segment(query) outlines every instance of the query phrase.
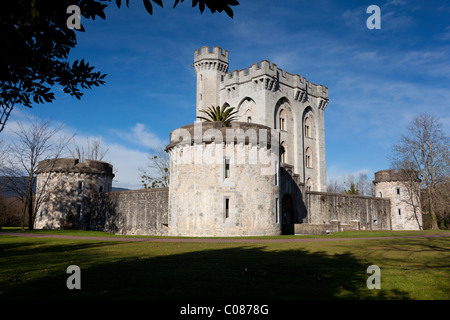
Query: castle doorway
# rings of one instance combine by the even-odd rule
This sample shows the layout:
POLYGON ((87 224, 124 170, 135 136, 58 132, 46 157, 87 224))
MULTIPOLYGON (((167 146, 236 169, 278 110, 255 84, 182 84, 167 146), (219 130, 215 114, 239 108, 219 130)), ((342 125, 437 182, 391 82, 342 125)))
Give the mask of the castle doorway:
POLYGON ((293 224, 296 223, 294 205, 292 196, 289 194, 285 194, 282 199, 282 233, 285 234, 293 234, 294 232, 293 224))

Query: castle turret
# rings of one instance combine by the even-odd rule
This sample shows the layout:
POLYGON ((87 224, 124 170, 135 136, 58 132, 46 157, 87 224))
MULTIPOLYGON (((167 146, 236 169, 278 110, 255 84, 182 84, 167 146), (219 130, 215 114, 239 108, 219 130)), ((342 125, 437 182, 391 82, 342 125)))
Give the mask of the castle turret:
POLYGON ((172 131, 170 138, 170 143, 166 148, 170 158, 170 165, 168 234, 174 236, 236 236, 259 235, 279 235, 281 231, 279 188, 276 175, 278 154, 278 141, 275 142, 270 127, 250 123, 234 122, 231 127, 222 127, 222 122, 197 122, 172 131))
POLYGON ((375 192, 377 197, 389 198, 391 203, 391 222, 393 230, 422 230, 422 215, 420 203, 420 199, 418 193, 420 180, 417 177, 417 175, 412 175, 410 171, 389 169, 391 170, 383 170, 375 173, 375 179, 373 182, 375 185, 375 192))
POLYGON ((194 57, 194 65, 197 76, 197 91, 196 116, 200 116, 199 110, 206 109, 211 106, 217 106, 220 102, 219 100, 220 84, 224 77, 228 69, 228 51, 222 49, 218 47, 213 47, 213 51, 211 53, 208 46, 202 48, 199 50, 195 50, 194 57))
POLYGON ((44 200, 39 206, 36 214, 35 225, 35 229, 47 229, 80 228, 85 222, 85 211, 86 201, 89 196, 97 193, 108 192, 112 190, 113 168, 109 163, 100 161, 88 160, 81 162, 77 159, 49 159, 39 162, 38 166, 36 192, 43 194, 40 198, 44 200))

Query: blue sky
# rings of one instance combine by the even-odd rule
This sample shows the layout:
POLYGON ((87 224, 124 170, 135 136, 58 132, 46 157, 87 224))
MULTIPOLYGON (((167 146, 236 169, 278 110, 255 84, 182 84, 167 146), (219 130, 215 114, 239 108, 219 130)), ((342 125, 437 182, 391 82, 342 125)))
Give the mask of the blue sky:
POLYGON ((140 188, 139 168, 145 167, 150 149, 167 143, 170 131, 195 121, 195 99, 196 77, 192 66, 194 50, 203 46, 219 46, 229 51, 229 71, 246 68, 262 60, 270 60, 283 70, 306 77, 307 81, 328 86, 330 102, 325 112, 327 173, 328 179, 338 179, 347 174, 365 172, 372 178, 374 172, 389 168, 390 148, 399 138, 412 118, 423 112, 430 113, 440 118, 446 132, 450 132, 450 2, 442 0, 428 1, 376 0, 366 1, 240 0, 240 5, 233 8, 234 18, 230 18, 224 13, 212 14, 206 9, 203 15, 186 0, 173 9, 173 0, 164 1, 164 9, 155 5, 152 17, 146 12, 141 0, 137 0, 119 9, 112 3, 106 11, 106 20, 81 21, 87 32, 78 33, 78 46, 71 51, 71 60, 84 59, 107 75, 106 85, 86 91, 81 100, 64 95, 58 87, 57 100, 50 104, 36 105, 33 109, 17 106, 10 117, 11 126, 26 115, 63 122, 68 133, 76 133, 78 141, 82 142, 88 137, 101 138, 103 145, 109 149, 106 159, 118 170, 113 185, 117 187, 140 188), (381 10, 381 30, 368 30, 366 8, 371 5, 378 5, 381 10))

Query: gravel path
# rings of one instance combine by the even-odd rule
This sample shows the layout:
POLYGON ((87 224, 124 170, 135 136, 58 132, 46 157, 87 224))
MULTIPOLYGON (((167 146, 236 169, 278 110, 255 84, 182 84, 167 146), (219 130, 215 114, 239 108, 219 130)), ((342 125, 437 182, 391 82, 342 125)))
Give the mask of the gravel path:
POLYGON ((229 239, 183 238, 150 238, 102 237, 78 236, 72 236, 40 234, 20 233, 0 232, 0 235, 7 236, 11 236, 35 238, 53 238, 62 239, 85 240, 130 242, 184 242, 217 243, 247 243, 288 242, 316 242, 337 241, 360 240, 374 240, 395 239, 404 238, 402 239, 419 238, 450 237, 450 233, 434 234, 423 235, 405 236, 374 237, 354 238, 322 238, 300 239, 242 239, 229 239))

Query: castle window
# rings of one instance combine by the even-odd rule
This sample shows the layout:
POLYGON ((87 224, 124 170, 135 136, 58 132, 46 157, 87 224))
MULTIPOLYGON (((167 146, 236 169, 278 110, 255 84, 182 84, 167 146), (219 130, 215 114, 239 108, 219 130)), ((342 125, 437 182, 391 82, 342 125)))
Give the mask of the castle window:
POLYGON ((229 178, 230 176, 230 159, 224 159, 224 176, 225 178, 229 178))
POLYGON ((278 225, 279 221, 279 213, 278 213, 279 199, 277 198, 275 198, 275 221, 278 225))
POLYGON ((275 162, 275 168, 274 183, 276 185, 278 185, 278 170, 279 172, 278 162, 275 162))
POLYGON ((82 194, 83 188, 83 181, 78 181, 78 193, 79 195, 82 194))
POLYGON ((312 181, 310 177, 308 177, 308 179, 306 181, 306 189, 307 191, 311 191, 312 189, 312 181))
POLYGON ((397 190, 397 195, 400 195, 400 188, 395 189, 397 190))
POLYGON ((306 119, 305 117, 304 133, 306 137, 311 137, 311 127, 310 122, 311 122, 309 117, 307 117, 306 119))
POLYGON ((398 214, 401 215, 401 209, 398 209, 398 214))
POLYGON ((279 116, 279 129, 284 131, 285 129, 285 119, 284 110, 281 110, 279 116))
POLYGON ((305 156, 305 166, 309 168, 313 167, 312 166, 312 156, 311 152, 312 153, 310 148, 309 147, 306 149, 305 156))
POLYGON ((77 218, 79 218, 81 215, 81 205, 77 205, 76 210, 77 214, 77 218))
POLYGON ((225 218, 229 218, 229 210, 230 200, 229 198, 225 198, 225 218))
POLYGON ((249 123, 252 123, 252 119, 250 115, 247 119, 248 124, 249 123))

